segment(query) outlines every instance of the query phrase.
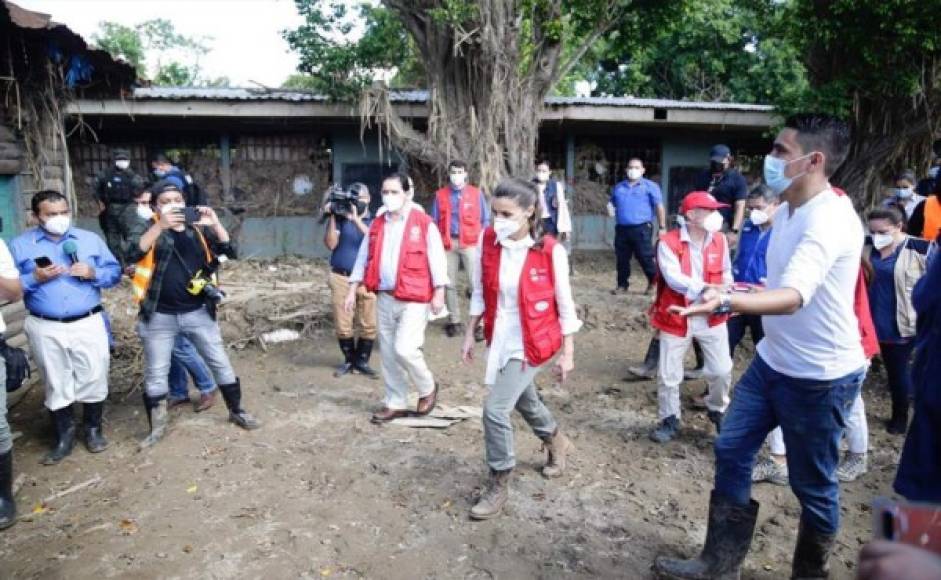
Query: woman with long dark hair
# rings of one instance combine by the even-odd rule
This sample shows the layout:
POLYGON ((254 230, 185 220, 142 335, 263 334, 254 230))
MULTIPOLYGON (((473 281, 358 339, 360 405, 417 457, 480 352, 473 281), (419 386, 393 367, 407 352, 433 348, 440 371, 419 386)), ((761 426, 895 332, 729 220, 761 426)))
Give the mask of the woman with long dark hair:
POLYGON ((567 455, 574 450, 573 444, 560 430, 554 417, 540 398, 533 381, 538 372, 561 351, 554 367, 555 375, 562 383, 574 368, 574 335, 582 325, 577 316, 569 282, 569 268, 566 250, 551 236, 542 236, 537 206, 538 192, 534 184, 518 179, 506 179, 498 185, 491 200, 493 223, 480 236, 470 315, 462 351, 463 361, 471 362, 475 343, 473 328, 483 319, 485 337, 489 346, 485 383, 491 387, 483 411, 486 459, 491 471, 489 485, 469 514, 474 519, 487 519, 498 515, 507 501, 510 475, 515 465, 513 429, 509 414, 516 408, 543 443, 549 455, 541 473, 548 478, 561 476, 565 468, 567 455))

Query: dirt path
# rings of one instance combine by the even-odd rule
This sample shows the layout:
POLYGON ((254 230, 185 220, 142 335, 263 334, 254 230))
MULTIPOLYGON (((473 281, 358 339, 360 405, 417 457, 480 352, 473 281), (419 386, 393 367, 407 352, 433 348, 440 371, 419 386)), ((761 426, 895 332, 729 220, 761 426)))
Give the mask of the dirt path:
MULTIPOLYGON (((613 278, 606 260, 595 259, 579 270, 576 293, 589 326, 577 339, 577 372, 565 389, 553 385, 547 373, 537 379, 545 399, 578 448, 572 470, 560 480, 546 481, 539 474, 540 444, 517 418, 517 473, 507 514, 497 520, 475 524, 465 517, 485 476, 480 422, 469 420, 442 431, 370 425, 367 418, 381 398, 381 383, 357 377, 334 379, 331 366, 337 363, 337 349, 330 333, 263 351, 250 349, 232 354, 244 384, 246 406, 265 423, 262 429, 248 434, 227 423, 222 405, 200 416, 185 408, 175 413, 169 438, 149 452, 138 453, 136 443, 147 427, 138 396, 113 395, 107 413, 107 434, 114 445, 95 457, 80 448, 59 467, 37 465, 50 437, 38 388, 10 414, 14 429, 24 434, 16 442, 16 470, 27 478, 17 497, 23 520, 0 536, 0 578, 540 578, 648 578, 654 554, 701 543, 713 470, 713 433, 703 413, 691 410, 689 396, 702 387, 697 382, 684 389, 685 431, 678 441, 661 447, 645 437, 656 418, 655 384, 622 381, 627 364, 641 357, 650 334, 643 324, 643 298, 635 295, 613 297, 607 292, 613 278), (97 478, 101 481, 42 504, 42 499, 97 478)), ((833 564, 835 578, 852 578, 858 549, 870 536, 870 500, 889 492, 902 439, 886 435, 878 419, 888 412, 881 375, 868 381, 866 391, 871 430, 870 473, 858 482, 842 486, 843 526, 833 564)), ((799 507, 788 489, 764 484, 754 489, 762 505, 756 538, 745 566, 744 578, 787 578, 799 507)), ((426 351, 447 403, 479 405, 484 397, 482 361, 469 368, 457 363, 459 339, 447 339, 438 325, 429 329, 426 351)), ((117 390, 126 377, 112 377, 117 390)), ((736 378, 747 361, 738 360, 736 378)))

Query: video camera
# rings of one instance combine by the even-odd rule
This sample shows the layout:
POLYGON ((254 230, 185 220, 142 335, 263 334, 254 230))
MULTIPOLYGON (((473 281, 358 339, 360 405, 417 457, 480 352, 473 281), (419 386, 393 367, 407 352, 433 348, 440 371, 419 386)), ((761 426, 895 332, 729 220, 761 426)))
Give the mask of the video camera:
POLYGON ((352 214, 352 207, 357 206, 358 213, 362 214, 364 210, 364 204, 359 204, 359 197, 356 192, 345 190, 336 183, 328 192, 327 200, 330 205, 330 210, 328 213, 336 216, 347 217, 352 214))

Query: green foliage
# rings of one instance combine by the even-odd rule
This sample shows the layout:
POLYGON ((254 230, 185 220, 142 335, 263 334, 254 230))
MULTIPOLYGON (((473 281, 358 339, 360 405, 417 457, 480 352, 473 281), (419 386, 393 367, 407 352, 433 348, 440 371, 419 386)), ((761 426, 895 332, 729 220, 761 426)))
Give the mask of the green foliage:
POLYGON ((934 25, 941 8, 940 1, 916 2, 909 0, 833 0, 826 2, 807 0, 789 0, 785 5, 780 27, 783 36, 805 57, 813 90, 779 99, 777 103, 785 112, 802 109, 822 111, 848 118, 853 115, 854 99, 887 101, 915 96, 926 86, 939 87, 941 79, 931 78, 930 65, 941 57, 941 36, 934 25))
POLYGON ((228 84, 227 78, 208 79, 202 75, 199 66, 199 58, 208 52, 207 38, 188 37, 177 32, 171 22, 165 19, 152 19, 130 27, 107 21, 99 22, 99 31, 92 35, 93 43, 113 56, 125 59, 135 68, 139 77, 152 77, 153 84, 167 86, 224 86, 228 84), (150 72, 147 62, 151 62, 150 72))
POLYGON ((396 69, 398 74, 390 81, 393 86, 415 85, 423 75, 417 51, 401 23, 394 14, 385 8, 364 2, 351 7, 349 2, 342 0, 295 0, 298 11, 305 19, 305 23, 296 29, 282 32, 292 49, 300 54, 299 71, 307 75, 304 86, 341 99, 354 97, 375 78, 378 72, 384 69, 396 69))
POLYGON ((785 39, 774 37, 773 31, 782 11, 777 0, 667 0, 635 7, 631 17, 584 58, 579 76, 595 84, 594 93, 601 95, 626 95, 693 100, 715 100, 760 103, 771 102, 785 94, 801 94, 808 87, 798 49, 785 39))

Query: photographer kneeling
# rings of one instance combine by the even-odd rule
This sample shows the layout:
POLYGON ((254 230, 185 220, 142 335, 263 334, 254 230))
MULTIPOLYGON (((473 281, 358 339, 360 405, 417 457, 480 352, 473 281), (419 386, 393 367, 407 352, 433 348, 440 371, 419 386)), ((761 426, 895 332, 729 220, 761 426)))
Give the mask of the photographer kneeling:
POLYGON ((211 281, 219 262, 215 253, 235 257, 227 233, 210 207, 186 208, 183 195, 174 183, 163 181, 154 185, 152 202, 156 212, 152 221, 142 222, 133 230, 127 260, 137 264, 132 282, 135 300, 141 305, 137 330, 144 347, 146 364, 144 401, 150 421, 151 433, 140 445, 147 447, 157 442, 166 432, 168 380, 171 355, 177 336, 182 334, 193 344, 210 368, 228 409, 230 421, 245 429, 258 428, 257 421, 240 407, 241 393, 240 383, 225 351, 219 327, 215 320, 216 308, 224 295, 211 281))
POLYGON ((334 374, 339 377, 354 371, 377 379, 377 373, 368 365, 377 335, 376 295, 360 285, 357 291, 355 312, 347 312, 343 305, 349 289, 349 277, 355 263, 359 248, 372 220, 369 214, 370 195, 367 186, 361 183, 352 183, 348 192, 338 188, 331 189, 324 210, 327 219, 324 244, 332 252, 330 260, 331 272, 329 280, 332 296, 336 335, 345 360, 334 374), (359 326, 360 332, 358 342, 354 335, 354 321, 359 326))

